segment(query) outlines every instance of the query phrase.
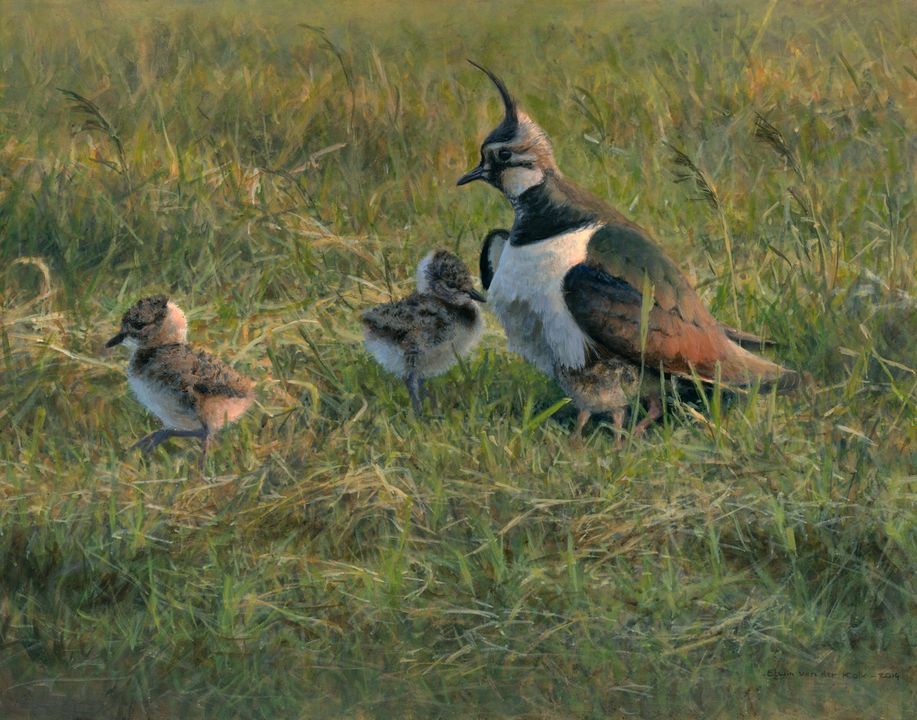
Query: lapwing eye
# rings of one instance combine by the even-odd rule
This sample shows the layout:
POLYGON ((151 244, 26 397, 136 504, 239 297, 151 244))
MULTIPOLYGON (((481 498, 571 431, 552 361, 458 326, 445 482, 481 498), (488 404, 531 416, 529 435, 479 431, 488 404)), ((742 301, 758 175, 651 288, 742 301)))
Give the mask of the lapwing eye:
POLYGON ((512 157, 512 153, 509 149, 505 148, 501 148, 497 154, 498 159, 503 162, 508 161, 512 157))

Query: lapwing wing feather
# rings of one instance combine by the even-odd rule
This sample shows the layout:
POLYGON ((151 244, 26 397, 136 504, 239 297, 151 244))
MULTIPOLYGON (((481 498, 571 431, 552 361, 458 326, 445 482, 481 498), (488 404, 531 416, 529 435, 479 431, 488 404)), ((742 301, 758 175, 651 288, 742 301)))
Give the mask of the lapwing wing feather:
POLYGON ((564 299, 571 314, 597 350, 638 363, 645 362, 648 367, 687 377, 697 376, 704 381, 714 381, 718 375, 723 383, 744 387, 759 382, 766 386, 775 382, 780 389, 788 389, 796 377, 795 373, 745 350, 730 339, 674 264, 637 225, 618 223, 599 228, 590 240, 585 261, 573 267, 564 277, 564 299), (645 336, 641 328, 644 307, 643 292, 645 287, 652 287, 653 297, 646 319, 645 336))

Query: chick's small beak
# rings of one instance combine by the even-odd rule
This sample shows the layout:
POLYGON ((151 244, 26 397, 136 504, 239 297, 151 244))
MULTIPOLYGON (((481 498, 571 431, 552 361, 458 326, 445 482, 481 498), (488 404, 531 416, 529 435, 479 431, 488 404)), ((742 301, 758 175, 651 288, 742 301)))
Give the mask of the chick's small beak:
POLYGON ((457 182, 457 187, 480 179, 484 179, 485 175, 485 169, 483 163, 481 163, 475 168, 461 177, 457 182))
POLYGON ((486 303, 486 297, 475 289, 473 288, 467 291, 468 296, 474 300, 481 303, 486 303))
POLYGON ((109 348, 113 347, 122 343, 126 337, 126 333, 120 332, 113 337, 106 343, 105 347, 109 348))

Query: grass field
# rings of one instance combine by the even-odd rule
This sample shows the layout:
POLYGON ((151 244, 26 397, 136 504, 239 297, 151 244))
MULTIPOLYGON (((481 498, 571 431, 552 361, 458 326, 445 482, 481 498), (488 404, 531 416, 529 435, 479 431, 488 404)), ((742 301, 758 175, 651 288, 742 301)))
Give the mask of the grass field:
POLYGON ((636 3, 441 3, 410 9, 394 3, 40 1, 0 1, 0 697, 2 718, 657 718, 904 718, 914 710, 917 546, 917 258, 913 222, 917 149, 917 6, 912 2, 636 3), (422 424, 413 418, 404 387, 377 368, 361 347, 360 309, 411 291, 416 260, 434 245, 449 247, 474 264, 485 231, 511 223, 511 208, 492 188, 453 186, 477 162, 479 142, 501 117, 497 94, 466 56, 493 67, 551 136, 563 171, 653 231, 722 321, 781 341, 780 362, 811 374, 814 383, 790 397, 752 397, 698 408, 676 407, 645 438, 616 449, 608 427, 593 423, 581 448, 568 443, 573 418, 557 387, 509 352, 493 317, 479 353, 433 384, 440 411, 422 424), (153 291, 167 293, 189 313, 192 338, 258 380, 257 404, 241 423, 223 433, 202 477, 196 443, 172 441, 146 460, 128 448, 156 424, 128 392, 125 353, 102 350, 128 304, 153 291), (90 113, 60 89, 91 99, 90 113))

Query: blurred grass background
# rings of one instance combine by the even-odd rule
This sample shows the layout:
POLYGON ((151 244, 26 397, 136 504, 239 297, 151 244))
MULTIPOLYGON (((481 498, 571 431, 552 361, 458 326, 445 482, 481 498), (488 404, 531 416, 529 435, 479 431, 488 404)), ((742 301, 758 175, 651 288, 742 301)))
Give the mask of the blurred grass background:
POLYGON ((0 705, 4 717, 239 718, 627 717, 907 717, 913 702, 917 347, 913 226, 917 124, 917 10, 913 2, 453 3, 6 1, 0 4, 0 705), (473 264, 487 229, 512 222, 508 204, 489 188, 454 188, 501 114, 495 91, 465 57, 490 65, 550 134, 564 172, 647 226, 690 275, 719 319, 781 341, 783 363, 812 374, 815 385, 793 396, 748 398, 699 413, 678 407, 646 439, 616 451, 608 429, 593 424, 584 448, 570 448, 565 411, 549 416, 560 391, 512 354, 493 320, 481 352, 434 384, 441 412, 421 425, 412 418, 404 389, 371 362, 360 346, 359 310, 411 290, 414 263, 433 245, 449 246, 473 264), (258 379, 258 407, 222 436, 203 478, 194 443, 171 442, 146 461, 127 448, 156 423, 128 393, 124 355, 101 350, 127 304, 152 292, 166 292, 188 312, 193 339, 258 379))

